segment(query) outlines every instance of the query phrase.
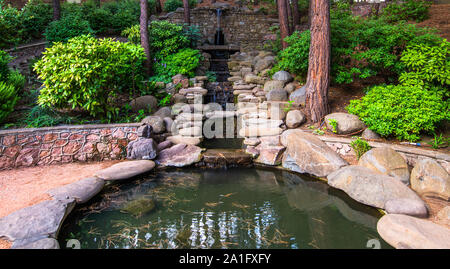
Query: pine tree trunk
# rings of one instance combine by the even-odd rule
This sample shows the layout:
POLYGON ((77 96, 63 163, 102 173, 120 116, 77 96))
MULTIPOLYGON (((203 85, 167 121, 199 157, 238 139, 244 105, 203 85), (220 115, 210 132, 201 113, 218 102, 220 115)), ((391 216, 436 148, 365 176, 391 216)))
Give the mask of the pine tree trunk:
POLYGON ((282 46, 283 49, 287 48, 288 45, 284 40, 289 34, 288 17, 286 5, 286 0, 277 0, 278 13, 280 29, 280 34, 282 46))
POLYGON ((161 13, 162 11, 162 5, 160 1, 161 0, 156 0, 155 3, 155 10, 157 14, 161 13))
POLYGON ((60 19, 61 9, 60 4, 60 0, 53 0, 53 20, 58 20, 60 19))
POLYGON ((184 20, 187 25, 190 25, 190 16, 189 1, 187 0, 183 0, 184 14, 184 20))
POLYGON ((328 91, 330 80, 329 74, 330 72, 330 19, 329 0, 311 0, 310 5, 311 24, 310 28, 311 32, 311 41, 309 55, 309 63, 306 87, 306 106, 310 117, 313 122, 319 122, 328 112, 328 91))
POLYGON ((289 34, 290 36, 293 32, 293 16, 291 7, 290 0, 286 0, 286 5, 288 17, 288 24, 289 30, 289 34))
POLYGON ((147 0, 140 0, 140 29, 141 45, 145 51, 146 57, 145 66, 146 72, 149 76, 151 73, 151 63, 149 43, 148 26, 148 4, 147 0))
POLYGON ((298 0, 293 0, 292 7, 293 5, 293 22, 294 32, 295 30, 297 25, 299 25, 300 18, 298 6, 298 0))

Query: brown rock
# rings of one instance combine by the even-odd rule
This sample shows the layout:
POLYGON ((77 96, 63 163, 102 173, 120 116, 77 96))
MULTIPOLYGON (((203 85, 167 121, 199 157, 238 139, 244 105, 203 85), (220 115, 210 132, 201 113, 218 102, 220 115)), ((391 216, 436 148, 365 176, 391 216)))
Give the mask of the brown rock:
POLYGON ((448 173, 435 161, 431 159, 422 159, 417 162, 411 173, 411 188, 421 195, 436 197, 449 201, 450 201, 450 177, 448 173))

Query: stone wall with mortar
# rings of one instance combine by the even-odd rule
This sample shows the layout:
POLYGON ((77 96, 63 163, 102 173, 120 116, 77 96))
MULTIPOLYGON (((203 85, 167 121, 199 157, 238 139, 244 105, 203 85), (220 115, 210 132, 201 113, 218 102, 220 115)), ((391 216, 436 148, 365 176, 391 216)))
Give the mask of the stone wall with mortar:
MULTIPOLYGON (((251 49, 261 49, 267 36, 274 34, 270 31, 270 27, 278 24, 278 19, 261 13, 250 11, 245 11, 235 8, 223 10, 221 16, 221 27, 224 34, 226 45, 233 45, 240 46, 242 51, 247 51, 251 49)), ((202 37, 202 42, 210 45, 214 45, 214 38, 217 28, 217 22, 216 9, 206 8, 195 8, 190 11, 191 19, 191 24, 199 26, 202 37)), ((167 20, 171 22, 181 24, 184 22, 183 9, 178 10, 159 17, 160 20, 167 20)))
POLYGON ((37 165, 43 165, 63 163, 108 160, 123 159, 126 155, 126 148, 129 142, 137 139, 137 129, 141 124, 115 124, 111 125, 87 125, 56 127, 27 129, 4 130, 0 132, 0 170, 21 167, 27 167, 37 165))

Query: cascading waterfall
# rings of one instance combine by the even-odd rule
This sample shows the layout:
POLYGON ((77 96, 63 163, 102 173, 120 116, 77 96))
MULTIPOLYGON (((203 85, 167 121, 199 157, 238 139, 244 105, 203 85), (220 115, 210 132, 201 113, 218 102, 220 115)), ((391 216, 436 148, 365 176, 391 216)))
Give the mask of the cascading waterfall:
POLYGON ((216 10, 217 22, 217 29, 215 35, 215 45, 224 45, 224 35, 221 28, 220 20, 222 12, 221 8, 216 10))

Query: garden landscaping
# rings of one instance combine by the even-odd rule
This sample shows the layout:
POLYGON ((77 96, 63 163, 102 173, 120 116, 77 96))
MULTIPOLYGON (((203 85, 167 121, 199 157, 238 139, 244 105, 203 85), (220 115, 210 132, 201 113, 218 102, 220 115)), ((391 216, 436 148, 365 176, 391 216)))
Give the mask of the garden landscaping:
MULTIPOLYGON (((62 248, 60 232, 69 240, 74 215, 108 212, 119 209, 134 221, 165 210, 171 211, 173 205, 152 184, 167 184, 175 189, 185 184, 202 184, 200 179, 189 182, 181 180, 188 175, 211 178, 208 173, 225 173, 224 178, 242 177, 252 183, 255 170, 262 185, 265 180, 310 195, 302 186, 308 185, 327 190, 310 199, 320 208, 317 196, 338 207, 344 218, 377 231, 377 236, 394 248, 450 248, 450 156, 448 148, 449 92, 450 70, 448 41, 428 29, 418 27, 403 20, 423 21, 427 18, 414 14, 399 20, 397 6, 387 6, 381 16, 355 17, 349 4, 335 3, 330 12, 331 40, 331 95, 339 98, 330 102, 331 110, 317 122, 313 121, 308 106, 308 89, 305 82, 309 66, 310 30, 297 30, 284 40, 290 45, 281 50, 279 32, 275 26, 272 36, 261 39, 259 33, 249 34, 248 40, 234 30, 227 30, 227 17, 235 12, 241 16, 269 16, 263 6, 250 10, 231 4, 201 5, 193 14, 211 15, 211 21, 223 19, 226 44, 214 44, 207 24, 200 26, 175 24, 183 10, 173 2, 164 7, 169 13, 153 17, 148 27, 152 76, 145 72, 146 57, 137 20, 139 8, 130 1, 124 1, 128 7, 124 13, 115 13, 112 3, 96 8, 88 4, 63 6, 62 18, 36 30, 36 35, 44 32, 48 45, 30 66, 18 70, 10 68, 12 59, 7 52, 0 51, 0 120, 5 126, 0 132, 0 248, 62 248), (356 202, 365 209, 355 212, 342 205, 356 202), (97 38, 104 33, 113 34, 113 38, 97 38), (375 209, 381 213, 375 217, 368 212, 375 209), (127 184, 135 184, 130 193, 126 191, 127 184), (82 11, 92 12, 82 19, 82 11), (135 194, 145 188, 145 196, 135 194), (236 167, 249 170, 233 172, 236 167), (17 107, 25 107, 21 116, 17 107), (225 168, 231 172, 217 172, 225 168)), ((177 244, 164 243, 155 247, 210 247, 214 245, 189 245, 183 233, 194 234, 183 227, 178 228, 177 244)), ((284 246, 284 233, 280 231, 274 239, 248 247, 284 246)), ((245 215, 254 208, 234 199, 231 207, 245 215)), ((215 214, 213 208, 224 202, 199 201, 215 214)), ((331 243, 319 242, 314 237, 309 246, 334 247, 331 243)), ((300 196, 286 194, 291 207, 300 196)), ((0 44, 20 40, 29 35, 21 34, 0 44)), ((30 1, 19 17, 30 11, 34 1, 30 1)), ((317 213, 313 206, 301 212, 317 213)), ((221 242, 223 247, 234 246, 229 242, 221 242)), ((305 247, 296 241, 292 248, 305 247)), ((46 4, 40 2, 35 6, 44 9, 46 4)), ((175 200, 175 192, 167 195, 175 200)))

